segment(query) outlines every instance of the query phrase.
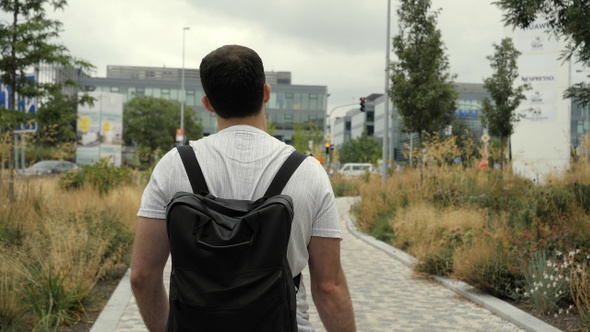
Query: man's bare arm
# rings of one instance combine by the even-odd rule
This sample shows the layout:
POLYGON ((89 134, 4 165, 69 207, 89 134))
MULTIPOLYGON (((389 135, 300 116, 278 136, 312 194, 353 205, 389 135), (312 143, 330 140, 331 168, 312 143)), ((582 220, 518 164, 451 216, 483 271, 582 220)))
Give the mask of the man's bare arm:
POLYGON ((309 254, 309 265, 311 284, 311 290, 313 299, 321 319, 327 331, 350 332, 356 331, 352 302, 350 296, 345 276, 340 261, 340 239, 316 237, 312 237, 308 246, 309 254))
POLYGON ((170 252, 166 229, 166 224, 164 220, 139 217, 137 224, 132 255, 131 262, 131 285, 141 314, 145 324, 149 331, 156 332, 161 332, 165 331, 169 310, 168 298, 166 292, 163 282, 163 271, 167 261, 170 252))

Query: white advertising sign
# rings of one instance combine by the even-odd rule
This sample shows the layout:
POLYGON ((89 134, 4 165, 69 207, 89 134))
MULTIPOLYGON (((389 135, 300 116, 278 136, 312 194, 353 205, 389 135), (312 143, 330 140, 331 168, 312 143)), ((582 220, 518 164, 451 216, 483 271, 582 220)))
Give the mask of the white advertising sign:
POLYGON ((518 62, 520 76, 515 82, 516 87, 527 83, 532 89, 525 92, 526 100, 522 101, 516 112, 522 116, 521 121, 515 125, 515 131, 511 139, 513 158, 513 169, 515 173, 537 181, 543 182, 546 175, 550 172, 561 172, 569 166, 570 125, 569 121, 570 101, 562 98, 563 92, 568 86, 571 75, 569 64, 560 59, 564 44, 547 31, 550 27, 548 22, 536 21, 527 29, 507 30, 507 34, 515 40, 515 46, 521 53, 518 62))
POLYGON ((95 99, 93 105, 81 105, 78 109, 76 164, 93 164, 103 158, 109 158, 111 163, 120 167, 122 159, 122 148, 123 140, 122 136, 123 104, 122 97, 119 93, 91 92, 87 94, 95 99))

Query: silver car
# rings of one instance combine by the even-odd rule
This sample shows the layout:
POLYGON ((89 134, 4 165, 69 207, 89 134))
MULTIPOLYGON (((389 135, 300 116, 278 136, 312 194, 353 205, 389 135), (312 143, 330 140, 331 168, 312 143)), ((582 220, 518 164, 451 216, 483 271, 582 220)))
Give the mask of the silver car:
MULTIPOLYGON (((75 170, 79 167, 74 163, 68 161, 58 160, 43 160, 45 161, 40 161, 25 169, 24 176, 33 175, 38 175, 59 174, 71 170, 75 170)), ((22 169, 17 172, 21 175, 23 175, 22 169)))

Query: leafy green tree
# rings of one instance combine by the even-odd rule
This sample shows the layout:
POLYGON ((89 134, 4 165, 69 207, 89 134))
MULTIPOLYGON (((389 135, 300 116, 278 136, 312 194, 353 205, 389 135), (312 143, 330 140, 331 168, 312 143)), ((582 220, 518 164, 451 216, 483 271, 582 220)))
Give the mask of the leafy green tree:
MULTIPOLYGON (((536 20, 543 19, 549 23, 551 32, 558 37, 565 38, 567 47, 563 54, 563 59, 570 60, 574 55, 583 63, 590 67, 590 2, 586 0, 565 1, 561 0, 498 0, 494 2, 504 13, 505 24, 520 28, 529 28, 536 20)), ((564 94, 564 98, 575 98, 582 107, 590 105, 590 85, 583 82, 569 87, 564 94)))
MULTIPOLYGON (((158 151, 166 151, 172 148, 175 144, 175 134, 180 122, 180 103, 176 101, 171 101, 161 98, 155 98, 143 96, 136 96, 124 105, 123 122, 123 137, 127 140, 132 141, 138 145, 140 149, 146 151, 147 157, 149 162, 153 162, 155 156, 158 151)), ((203 134, 202 120, 197 115, 195 111, 188 107, 184 113, 184 123, 185 137, 189 140, 195 140, 201 138, 203 134)))
MULTIPOLYGON (((8 152, 13 150, 12 132, 18 124, 30 121, 31 117, 23 112, 17 110, 17 95, 23 98, 42 98, 47 96, 50 84, 44 84, 26 79, 28 71, 42 63, 89 68, 89 64, 71 57, 66 47, 56 42, 61 30, 61 22, 47 18, 46 11, 51 8, 55 10, 63 9, 67 5, 67 0, 5 0, 0 2, 0 11, 8 14, 0 24, 0 81, 8 87, 8 107, 0 106, 0 131, 8 137, 8 152)), ((14 201, 14 163, 12 153, 8 153, 9 177, 7 191, 10 201, 14 201)))
POLYGON ((431 4, 430 0, 407 0, 402 2, 397 12, 399 19, 399 34, 393 38, 393 50, 399 59, 390 63, 392 87, 389 92, 390 98, 400 114, 402 127, 408 132, 418 132, 420 144, 422 144, 424 135, 437 133, 452 123, 458 95, 453 84, 453 80, 456 76, 449 73, 449 64, 440 30, 436 27, 439 11, 430 11, 431 4))
POLYGON ((47 88, 49 94, 40 104, 35 118, 38 124, 38 129, 34 136, 34 140, 40 145, 53 147, 66 143, 74 143, 76 139, 76 135, 77 109, 79 104, 86 103, 92 103, 92 98, 86 95, 79 98, 77 94, 64 92, 64 84, 55 84, 47 88))
POLYGON ((308 142, 313 140, 314 144, 319 144, 323 138, 323 131, 315 124, 306 124, 294 123, 294 133, 292 139, 292 144, 297 151, 304 152, 309 150, 308 142))
MULTIPOLYGON (((514 132, 514 124, 520 120, 521 116, 515 112, 522 100, 526 99, 523 92, 530 88, 527 84, 515 87, 514 82, 519 77, 517 62, 518 57, 520 53, 514 46, 510 38, 504 38, 499 45, 493 44, 495 51, 493 55, 487 57, 493 70, 493 74, 484 80, 484 86, 491 96, 491 100, 487 98, 482 99, 482 124, 488 128, 489 134, 500 138, 500 152, 503 157, 504 154, 504 147, 507 140, 514 132)), ((504 162, 502 157, 501 166, 504 162)))
POLYGON ((351 140, 343 144, 339 151, 339 160, 341 163, 354 162, 370 163, 377 164, 378 159, 382 157, 382 141, 374 139, 375 138, 367 135, 365 130, 360 137, 351 140))

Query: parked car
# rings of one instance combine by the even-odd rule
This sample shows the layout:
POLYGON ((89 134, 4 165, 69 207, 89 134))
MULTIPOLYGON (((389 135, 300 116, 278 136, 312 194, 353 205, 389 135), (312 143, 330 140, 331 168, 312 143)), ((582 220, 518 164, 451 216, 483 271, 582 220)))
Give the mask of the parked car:
POLYGON ((370 172, 375 172, 377 171, 375 167, 370 163, 345 163, 338 171, 338 173, 347 176, 360 176, 364 175, 367 171, 370 172))
MULTIPOLYGON (((25 169, 24 176, 34 175, 38 175, 59 174, 66 171, 79 169, 75 163, 67 161, 59 160, 43 160, 45 161, 40 161, 25 169)), ((22 170, 19 170, 18 174, 23 175, 22 170)))

